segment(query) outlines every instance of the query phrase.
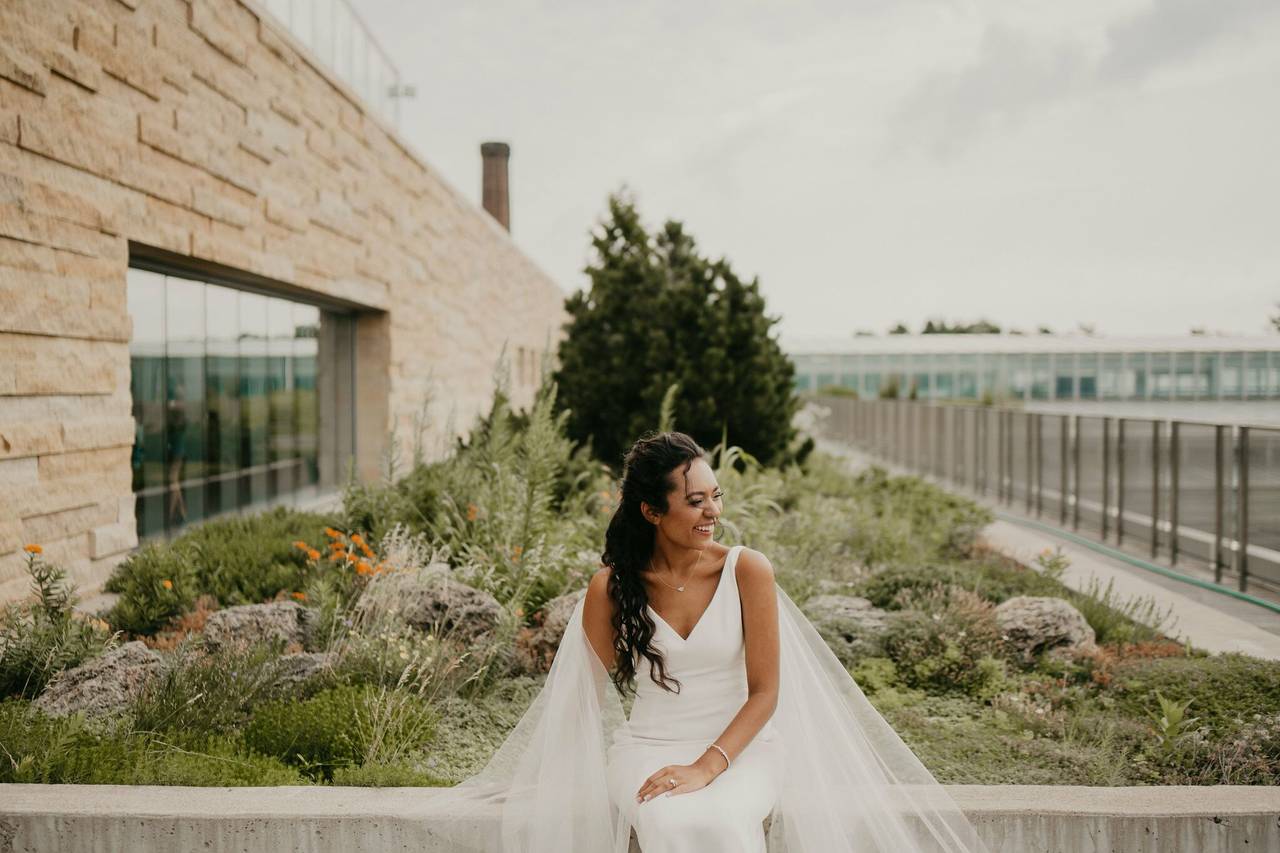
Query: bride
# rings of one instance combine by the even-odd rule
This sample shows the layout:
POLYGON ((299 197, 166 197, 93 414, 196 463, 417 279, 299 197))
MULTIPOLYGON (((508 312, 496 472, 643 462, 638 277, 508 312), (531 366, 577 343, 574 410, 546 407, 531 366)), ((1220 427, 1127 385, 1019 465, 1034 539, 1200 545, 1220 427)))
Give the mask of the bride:
POLYGON ((742 545, 725 547, 712 538, 725 499, 702 448, 683 432, 667 432, 638 439, 625 456, 620 505, 608 525, 602 563, 569 620, 546 682, 514 730, 481 772, 430 801, 422 816, 434 843, 426 849, 546 853, 627 853, 632 834, 646 853, 987 853, 972 824, 869 702, 788 595, 776 583, 768 557, 742 545), (621 703, 633 699, 629 717, 621 703))

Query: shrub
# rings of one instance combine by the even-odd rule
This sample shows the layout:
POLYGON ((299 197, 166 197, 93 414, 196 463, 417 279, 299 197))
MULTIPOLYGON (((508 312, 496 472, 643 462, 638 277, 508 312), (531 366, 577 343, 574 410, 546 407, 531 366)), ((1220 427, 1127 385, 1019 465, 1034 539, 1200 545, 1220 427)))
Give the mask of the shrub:
POLYGON ((956 690, 980 696, 999 684, 1004 674, 1003 664, 994 657, 1005 653, 992 604, 965 590, 945 591, 939 588, 932 604, 923 597, 919 602, 927 609, 898 611, 890 618, 883 642, 888 656, 893 660, 902 679, 908 686, 945 691, 956 690))
POLYGON ((302 589, 309 573, 307 555, 292 544, 300 540, 314 546, 323 542, 323 531, 329 522, 325 516, 279 507, 257 515, 213 519, 197 526, 170 543, 150 543, 119 564, 103 588, 121 596, 106 617, 114 625, 136 635, 151 635, 191 607, 200 593, 211 594, 224 607, 270 600, 281 592, 302 589))
POLYGON ((142 732, 179 732, 202 735, 227 732, 247 722, 254 706, 279 697, 281 689, 278 685, 281 643, 262 643, 247 647, 233 645, 210 652, 203 651, 195 640, 188 640, 177 647, 172 655, 167 657, 162 671, 147 682, 130 705, 133 729, 142 732))
POLYGON ((161 784, 208 786, 305 784, 307 780, 295 770, 272 758, 250 753, 237 733, 201 737, 178 732, 164 738, 113 728, 102 729, 79 714, 58 718, 44 714, 23 700, 11 699, 0 703, 0 783, 91 784, 161 784))
POLYGON ((1065 597, 1082 613, 1095 632, 1098 644, 1129 644, 1153 642, 1164 638, 1163 631, 1172 619, 1172 606, 1162 610, 1153 597, 1137 597, 1124 601, 1114 591, 1114 579, 1109 579, 1104 589, 1095 576, 1083 592, 1069 592, 1065 597))
POLYGON ((21 602, 9 602, 0 613, 0 698, 11 696, 35 698, 58 672, 76 666, 110 648, 115 643, 115 636, 109 634, 105 623, 95 618, 84 618, 74 608, 77 598, 74 586, 67 581, 65 570, 44 560, 36 546, 28 546, 27 570, 31 577, 34 596, 21 602))
POLYGON ((331 781, 336 768, 364 763, 372 750, 385 753, 420 745, 428 740, 435 716, 425 702, 406 702, 390 722, 379 729, 377 704, 386 694, 368 685, 342 685, 322 692, 302 702, 276 701, 261 705, 244 731, 245 742, 252 748, 296 766, 306 775, 331 781))
POLYGON ((1259 710, 1280 708, 1280 663, 1233 653, 1204 657, 1170 657, 1121 661, 1114 665, 1111 695, 1115 697, 1118 709, 1129 716, 1143 718, 1156 701, 1156 691, 1174 701, 1195 700, 1194 713, 1216 736, 1235 732, 1259 710))
POLYGON ((199 583, 193 563, 183 554, 163 543, 148 543, 119 565, 103 587, 106 591, 120 594, 118 600, 104 616, 110 624, 133 635, 151 635, 175 617, 192 607, 199 592, 199 583))

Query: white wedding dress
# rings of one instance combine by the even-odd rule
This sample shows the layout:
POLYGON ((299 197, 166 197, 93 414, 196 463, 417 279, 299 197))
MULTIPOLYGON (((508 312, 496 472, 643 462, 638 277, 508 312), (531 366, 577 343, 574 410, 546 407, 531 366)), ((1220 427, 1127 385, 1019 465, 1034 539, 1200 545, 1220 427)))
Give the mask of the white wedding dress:
POLYGON ((629 720, 629 732, 618 731, 607 753, 607 776, 610 796, 634 824, 643 853, 765 853, 763 823, 778 795, 778 780, 782 767, 777 731, 770 720, 726 769, 704 788, 669 796, 661 794, 643 803, 636 803, 635 794, 649 775, 666 764, 691 764, 721 735, 747 698, 744 638, 735 563, 744 546, 738 545, 729 550, 714 596, 686 639, 681 637, 653 608, 648 609, 657 627, 652 643, 665 654, 667 673, 681 682, 679 694, 666 691, 646 675, 637 679, 637 692, 629 720))
POLYGON ((741 612, 735 569, 742 545, 730 552, 711 602, 687 638, 682 638, 650 608, 657 630, 652 642, 664 648, 670 673, 683 683, 680 694, 670 694, 652 681, 645 666, 636 678, 637 693, 629 719, 606 669, 588 640, 582 621, 584 598, 574 608, 544 685, 511 733, 481 771, 457 786, 425 796, 418 813, 424 842, 417 853, 628 853, 633 828, 644 853, 985 853, 986 846, 962 811, 865 697, 850 675, 785 591, 776 584, 779 642, 779 696, 773 716, 727 769, 703 789, 636 804, 635 794, 646 777, 668 763, 693 763, 736 715, 747 695, 741 612), (767 835, 761 824, 771 814, 767 835))

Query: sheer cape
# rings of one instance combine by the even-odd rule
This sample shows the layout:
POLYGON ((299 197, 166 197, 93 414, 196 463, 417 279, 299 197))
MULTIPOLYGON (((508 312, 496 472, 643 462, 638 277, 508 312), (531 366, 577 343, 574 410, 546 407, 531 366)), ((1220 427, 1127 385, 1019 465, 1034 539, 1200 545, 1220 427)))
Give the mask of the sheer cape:
MULTIPOLYGON (((768 853, 987 853, 987 849, 962 811, 875 709, 791 598, 777 584, 780 666, 779 699, 772 719, 782 743, 784 767, 767 836, 768 853)), ((441 790, 426 801, 420 815, 433 840, 430 851, 491 851, 495 853, 627 853, 632 825, 625 812, 611 802, 606 781, 606 755, 609 744, 630 738, 624 709, 605 669, 582 629, 583 599, 578 600, 544 686, 509 736, 480 772, 451 789, 441 790)))

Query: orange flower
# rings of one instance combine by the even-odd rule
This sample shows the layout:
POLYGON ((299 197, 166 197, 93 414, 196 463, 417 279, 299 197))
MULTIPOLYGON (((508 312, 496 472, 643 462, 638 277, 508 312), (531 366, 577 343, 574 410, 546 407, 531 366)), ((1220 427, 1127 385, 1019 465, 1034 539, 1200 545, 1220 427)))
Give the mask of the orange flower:
POLYGON ((24 547, 24 549, 27 553, 34 554, 39 554, 43 553, 43 549, 40 545, 36 544, 29 544, 24 547))
POLYGON ((173 585, 171 579, 162 579, 162 585, 167 589, 172 589, 173 585))
POLYGON ((362 575, 370 573, 372 569, 368 563, 360 560, 356 565, 357 573, 362 575))
POLYGON ((305 552, 310 550, 310 546, 306 542, 299 540, 292 542, 293 547, 300 550, 305 552))
POLYGON ((377 563, 374 568, 374 572, 378 574, 382 573, 387 567, 385 561, 377 563))
POLYGON ((473 503, 468 503, 468 512, 467 519, 470 521, 474 521, 478 516, 478 507, 473 503))
POLYGON ((297 600, 301 601, 306 600, 306 593, 301 591, 296 591, 292 593, 292 597, 297 600))
POLYGON ((523 616, 524 614, 524 609, 521 607, 517 607, 515 612, 517 616, 523 616))
POLYGON ((307 553, 308 558, 314 561, 320 559, 321 554, 318 550, 314 549, 310 549, 307 553))
POLYGON ((326 527, 324 530, 325 534, 332 538, 337 539, 342 537, 341 533, 335 529, 331 527, 326 527))

